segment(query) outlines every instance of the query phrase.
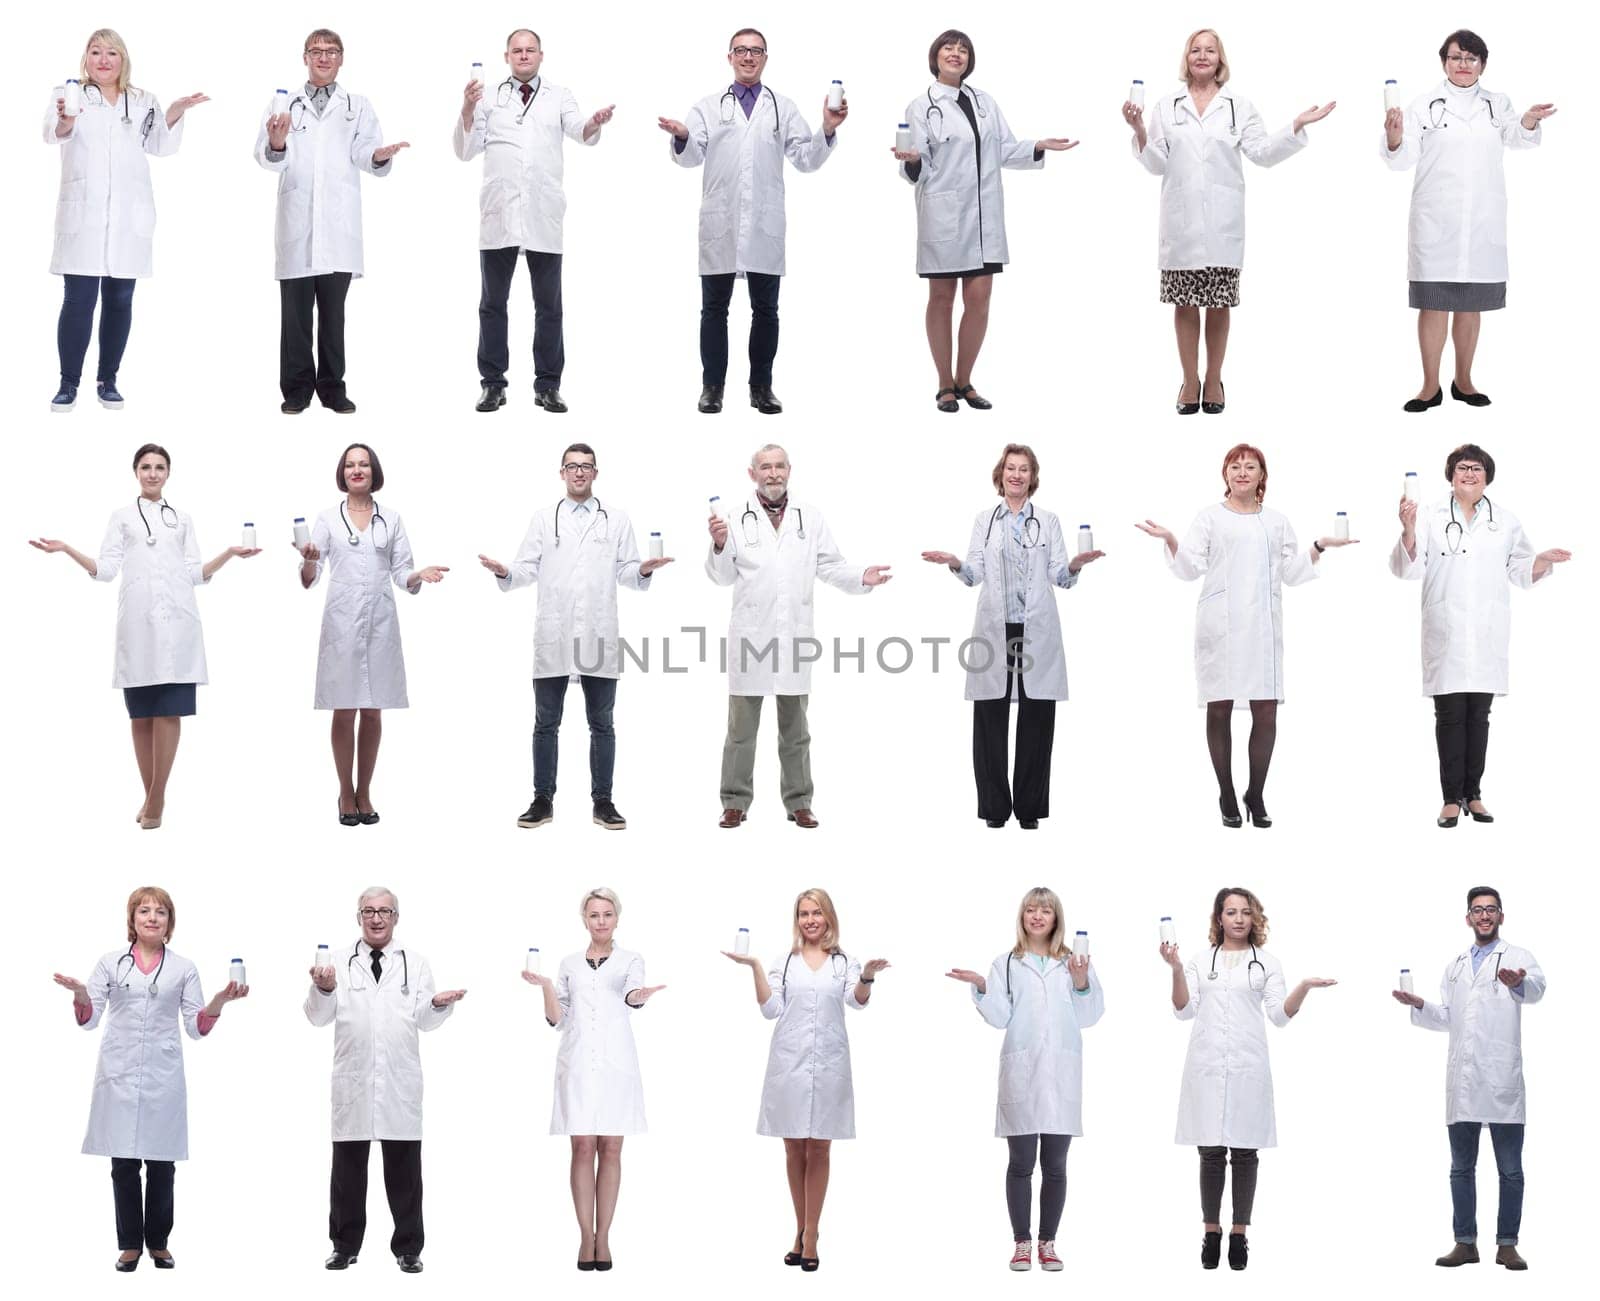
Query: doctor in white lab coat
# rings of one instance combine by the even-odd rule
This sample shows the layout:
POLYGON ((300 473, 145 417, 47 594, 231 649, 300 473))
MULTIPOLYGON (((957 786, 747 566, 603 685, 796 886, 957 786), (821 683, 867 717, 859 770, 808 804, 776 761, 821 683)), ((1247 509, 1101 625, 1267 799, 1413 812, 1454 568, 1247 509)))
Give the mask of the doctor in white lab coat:
POLYGON ((230 983, 207 1004, 194 963, 167 948, 175 925, 175 906, 168 892, 158 887, 140 887, 130 895, 127 906, 127 944, 103 955, 87 983, 56 973, 54 982, 72 992, 75 1019, 85 1030, 94 1030, 105 1016, 83 1154, 111 1157, 119 1252, 118 1272, 132 1272, 147 1246, 156 1269, 174 1266, 167 1242, 173 1223, 175 1162, 188 1159, 186 1092, 179 1025, 194 1040, 209 1035, 228 1002, 247 996, 249 985, 230 983), (141 1165, 147 1182, 141 1192, 141 1165))
POLYGON ((334 955, 332 967, 314 967, 303 1011, 313 1026, 335 1026, 332 1084, 332 1160, 330 1231, 333 1249, 325 1268, 340 1271, 355 1262, 363 1242, 370 1141, 382 1144, 385 1187, 395 1224, 390 1248, 403 1272, 420 1272, 423 1243, 421 1160, 423 1082, 418 1035, 442 1026, 466 990, 436 991, 427 959, 392 943, 400 914, 396 894, 385 887, 371 887, 359 897, 357 913, 362 938, 334 955))
POLYGON ((313 393, 328 409, 344 415, 357 409, 345 392, 344 306, 351 279, 363 275, 360 181, 362 172, 381 177, 390 174, 390 159, 409 142, 383 145, 381 126, 368 100, 350 93, 337 80, 345 51, 337 33, 321 28, 307 36, 303 58, 309 76, 302 89, 291 93, 288 113, 274 113, 271 103, 263 115, 254 151, 257 162, 279 177, 275 234, 275 277, 279 281, 281 306, 280 365, 281 411, 296 415, 309 406, 313 393), (313 351, 313 307, 315 311, 315 347, 313 351))
POLYGON ((1471 947, 1448 964, 1441 981, 1438 1004, 1397 988, 1393 998, 1409 1007, 1412 1025, 1449 1033, 1446 1079, 1446 1121, 1450 1139, 1454 1248, 1435 1263, 1446 1267, 1477 1262, 1476 1168, 1482 1129, 1489 1129, 1499 1176, 1496 1263, 1518 1271, 1527 1267, 1517 1251, 1524 1186, 1521 1158, 1525 1123, 1525 1101, 1520 1030, 1522 1006, 1539 1001, 1546 993, 1546 979, 1531 951, 1505 943, 1499 933, 1504 914, 1498 890, 1477 885, 1468 890, 1466 922, 1473 934, 1471 947))
POLYGON ((550 1133, 571 1137, 570 1187, 580 1228, 579 1269, 611 1269, 609 1234, 620 1187, 620 1160, 624 1137, 645 1132, 645 1112, 639 1064, 631 1027, 631 1015, 665 986, 646 986, 643 956, 616 946, 613 938, 621 913, 620 899, 610 888, 596 887, 585 895, 579 908, 591 941, 585 951, 564 957, 555 976, 524 970, 524 980, 542 989, 545 1020, 562 1034, 556 1064, 550 1133))
POLYGON ((1416 169, 1410 209, 1408 244, 1409 305, 1419 311, 1418 334, 1423 371, 1423 386, 1402 408, 1415 414, 1441 404, 1443 396, 1439 370, 1447 332, 1454 335, 1455 370, 1451 386, 1451 398, 1475 406, 1488 406, 1491 400, 1474 386, 1471 370, 1481 328, 1481 312, 1504 308, 1508 275, 1504 150, 1534 148, 1542 143, 1542 121, 1557 111, 1552 103, 1533 104, 1519 118, 1509 96, 1481 87, 1480 78, 1488 60, 1488 47, 1476 33, 1462 28, 1446 38, 1439 51, 1445 79, 1414 99, 1406 109, 1386 109, 1381 155, 1392 170, 1416 169))
POLYGON ((1176 404, 1178 415, 1221 414, 1226 400, 1221 376, 1233 306, 1238 306, 1245 233, 1243 158, 1267 168, 1294 155, 1308 143, 1304 127, 1329 115, 1336 103, 1309 107, 1278 132, 1269 132, 1251 101, 1224 88, 1232 73, 1220 37, 1212 29, 1199 29, 1187 40, 1179 71, 1181 83, 1144 108, 1125 100, 1121 112, 1133 131, 1133 155, 1147 171, 1162 178, 1159 245, 1160 301, 1174 305, 1177 342, 1183 376, 1176 404), (1198 364, 1203 308, 1207 366, 1202 380, 1198 364))
POLYGON ((1319 559, 1329 548, 1346 546, 1358 539, 1320 537, 1303 553, 1288 518, 1264 506, 1268 470, 1263 452, 1243 443, 1226 452, 1222 468, 1225 498, 1201 511, 1181 544, 1174 533, 1149 519, 1135 527, 1165 542, 1164 558, 1174 576, 1187 582, 1204 577, 1196 618, 1195 661, 1199 704, 1206 708, 1206 740, 1218 784, 1222 824, 1237 829, 1243 821, 1234 788, 1231 750, 1233 710, 1248 706, 1253 720, 1249 742, 1249 784, 1243 796, 1245 811, 1259 828, 1272 825, 1264 805, 1264 787, 1275 742, 1277 706, 1283 701, 1282 587, 1315 579, 1319 559))
POLYGON ((801 172, 815 171, 830 157, 837 129, 849 113, 847 103, 834 110, 824 101, 822 134, 815 136, 794 103, 761 81, 768 55, 765 37, 753 28, 734 33, 727 58, 736 80, 698 102, 683 121, 661 117, 658 125, 671 136, 670 157, 685 168, 704 166, 702 199, 698 221, 699 269, 702 287, 700 342, 703 386, 697 409, 703 413, 721 412, 728 359, 727 314, 736 278, 746 278, 752 313, 749 386, 750 404, 764 414, 779 414, 783 406, 772 390, 772 368, 778 345, 778 298, 785 267, 786 220, 783 171, 785 158, 801 172))
POLYGON ((140 492, 135 502, 112 513, 97 556, 91 556, 56 538, 30 539, 30 546, 47 553, 65 553, 96 581, 109 582, 120 575, 113 686, 123 689, 144 796, 136 819, 145 830, 161 826, 166 790, 180 735, 182 717, 196 714, 196 686, 207 682, 207 669, 195 591, 231 558, 256 556, 260 548, 231 547, 203 563, 191 518, 168 503, 163 490, 170 473, 170 458, 165 448, 148 442, 134 453, 133 468, 140 492))
POLYGON ((992 828, 1003 827, 1014 811, 1022 829, 1036 829, 1041 818, 1047 817, 1056 702, 1067 700, 1067 678, 1055 590, 1075 587, 1080 569, 1105 553, 1092 549, 1069 557, 1058 516, 1033 505, 1039 481, 1038 460, 1028 445, 1008 443, 990 476, 1003 504, 984 508, 976 516, 966 558, 942 551, 923 551, 924 560, 948 566, 966 586, 980 588, 972 635, 964 650, 967 666, 965 698, 973 702, 973 751, 979 815, 992 828), (1017 701, 1018 721, 1014 782, 1006 780, 1010 706, 1017 701))
POLYGON ((1071 149, 1077 142, 1059 138, 1017 140, 993 97, 965 83, 975 68, 975 52, 967 33, 951 28, 934 39, 927 60, 935 82, 908 105, 904 119, 911 132, 910 149, 891 148, 903 178, 915 188, 917 226, 917 273, 929 281, 927 333, 940 386, 935 399, 940 411, 955 412, 961 399, 978 410, 993 405, 977 393, 970 381, 987 327, 993 279, 1009 260, 1005 228, 1001 168, 1042 169, 1045 151, 1071 149), (959 357, 954 356, 951 337, 956 286, 960 282, 963 305, 959 357))
POLYGON ((78 109, 69 115, 66 85, 55 87, 44 120, 44 142, 60 150, 61 172, 50 273, 63 276, 64 296, 57 329, 61 378, 51 411, 64 414, 74 409, 98 298, 101 312, 96 388, 100 405, 116 410, 125 404, 115 382, 131 327, 131 303, 136 279, 153 275, 152 246, 156 216, 147 157, 173 155, 182 143, 184 112, 209 98, 204 93, 181 97, 163 111, 155 96, 130 84, 131 64, 125 43, 116 32, 103 28, 90 35, 78 71, 78 109))
POLYGON ((1297 1014, 1310 990, 1337 984, 1332 978, 1308 977, 1289 991, 1279 959, 1265 951, 1269 922, 1257 896, 1243 887, 1225 887, 1215 897, 1209 925, 1208 949, 1184 963, 1177 944, 1162 943, 1160 953, 1171 969, 1171 1004, 1178 1020, 1193 1021, 1182 1077, 1175 1143, 1199 1148, 1204 1230, 1202 1265, 1216 1269, 1221 1249, 1221 1199, 1231 1150, 1233 1214, 1228 1245, 1230 1267, 1245 1269, 1246 1237, 1255 1194, 1258 1150, 1276 1146, 1275 1111, 1264 1018, 1282 1028, 1297 1014))
POLYGON ((1477 444, 1465 444, 1451 451, 1444 468, 1451 496, 1424 509, 1415 499, 1402 497, 1399 509, 1402 532, 1388 560, 1394 576, 1422 583, 1422 651, 1423 693, 1433 698, 1442 799, 1438 826, 1455 827, 1463 810, 1476 821, 1494 821, 1481 799, 1481 780, 1485 768, 1490 712, 1494 697, 1509 692, 1509 587, 1530 588, 1572 555, 1560 547, 1535 554, 1517 518, 1485 494, 1495 475, 1495 460, 1477 444))
POLYGON ((576 679, 581 684, 590 736, 590 791, 594 823, 607 830, 625 830, 626 822, 613 803, 615 740, 613 713, 622 660, 617 601, 619 587, 648 592, 651 574, 674 559, 666 556, 641 560, 629 516, 593 493, 599 470, 596 453, 588 443, 574 443, 562 451, 560 475, 567 492, 560 500, 536 513, 510 566, 480 554, 480 563, 496 576, 501 592, 538 583, 534 647, 535 728, 533 738, 534 800, 517 821, 520 827, 535 828, 552 822, 558 770, 558 738, 569 681, 576 679))
POLYGON ((1015 946, 994 960, 987 978, 975 971, 956 968, 947 975, 971 985, 974 1003, 986 1023, 1006 1032, 1001 1051, 995 1133, 1008 1141, 1007 1202, 1015 1241, 1012 1269, 1028 1269, 1033 1233, 1030 1215, 1032 1175, 1036 1158, 1043 1169, 1038 1230, 1040 1266, 1050 1272, 1063 1268, 1054 1246, 1066 1195, 1066 1161, 1071 1139, 1082 1134, 1082 1029, 1096 1024, 1104 1013, 1104 995, 1087 953, 1074 954, 1068 943, 1069 930, 1059 896, 1047 887, 1035 887, 1024 895, 1017 914, 1015 946))
POLYGON ((766 973, 756 955, 724 952, 724 956, 751 969, 756 999, 764 1017, 775 1022, 761 1098, 757 1133, 784 1139, 788 1184, 795 1214, 795 1247, 783 1260, 809 1272, 818 1268, 817 1241, 821 1209, 829 1181, 831 1141, 855 1138, 853 1090, 845 1009, 865 1009, 877 978, 890 964, 881 958, 861 963, 840 949, 837 909, 825 890, 812 887, 795 899, 792 949, 766 973))
POLYGON ((721 774, 722 827, 729 830, 741 824, 753 799, 754 746, 764 697, 775 696, 778 717, 781 793, 789 819, 802 828, 815 828, 806 719, 811 663, 824 655, 813 635, 813 590, 816 577, 849 594, 859 594, 890 580, 889 566, 854 567, 839 553, 822 514, 808 503, 790 500, 787 485, 791 469, 784 448, 770 443, 753 454, 748 474, 756 490, 741 503, 738 521, 714 508, 707 525, 711 540, 704 568, 715 584, 733 587, 732 613, 725 649, 729 679, 729 711, 721 774))
POLYGON ((339 786, 338 816, 341 826, 371 825, 381 820, 373 806, 370 785, 382 738, 382 710, 407 708, 408 702, 394 586, 416 595, 424 584, 441 582, 449 567, 433 565, 413 568, 412 549, 399 512, 385 514, 374 495, 384 487, 383 469, 377 455, 364 444, 352 444, 339 456, 335 483, 347 495, 337 506, 321 513, 301 554, 300 580, 306 590, 318 583, 326 567, 330 576, 319 641, 314 708, 332 710, 332 745, 339 786))
POLYGON ((602 126, 611 120, 615 105, 608 105, 584 119, 572 92, 544 81, 540 71, 543 55, 541 38, 528 28, 509 35, 504 58, 510 74, 491 90, 483 81, 469 81, 453 131, 453 149, 462 162, 484 156, 479 239, 481 286, 479 314, 478 366, 482 385, 477 411, 492 412, 504 405, 509 359, 507 302, 519 254, 526 254, 533 294, 535 318, 533 345, 535 404, 555 414, 568 410, 559 390, 564 363, 562 288, 564 193, 562 186, 564 137, 589 146, 598 143, 602 126))

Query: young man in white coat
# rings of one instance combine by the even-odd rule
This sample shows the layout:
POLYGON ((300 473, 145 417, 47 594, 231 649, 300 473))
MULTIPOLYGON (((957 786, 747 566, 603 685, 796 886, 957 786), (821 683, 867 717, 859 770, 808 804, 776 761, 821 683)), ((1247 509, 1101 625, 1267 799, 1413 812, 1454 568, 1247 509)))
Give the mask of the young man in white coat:
POLYGON ((561 275, 563 255, 562 225, 566 202, 562 188, 564 136, 589 146, 598 143, 601 127, 611 120, 615 105, 606 106, 584 120, 572 92, 544 81, 540 73, 543 55, 539 34, 525 27, 509 34, 504 58, 511 74, 489 94, 483 81, 469 81, 453 133, 453 150, 462 162, 484 155, 483 183, 480 193, 480 271, 478 366, 483 387, 475 410, 490 413, 504 405, 509 359, 507 303, 519 253, 526 255, 533 293, 535 317, 533 345, 535 404, 555 414, 568 411, 559 389, 564 363, 561 275))
POLYGON ((377 1138, 382 1146, 385 1190, 394 1220, 391 1250, 402 1272, 420 1273, 423 1241, 421 1150, 423 1085, 417 1032, 439 1028, 466 990, 436 991, 427 959, 392 944, 399 916, 397 895, 385 887, 371 887, 359 897, 357 915, 362 934, 347 956, 335 954, 329 967, 313 966, 304 1011, 313 1026, 335 1025, 332 1095, 333 1144, 329 1228, 333 1249, 324 1266, 330 1270, 344 1270, 356 1262, 364 1238, 370 1141, 377 1138))
POLYGON ((1489 1127, 1499 1178, 1495 1263, 1519 1272, 1528 1266, 1517 1250, 1524 1186, 1521 1158, 1525 1121, 1525 1088, 1521 1068, 1520 1023, 1522 1006, 1543 998, 1547 982, 1532 953, 1499 938, 1504 915, 1498 890, 1484 885, 1469 889, 1466 922, 1473 934, 1472 945, 1446 968, 1437 1005, 1407 991, 1393 990, 1394 999, 1410 1007, 1412 1025, 1449 1033, 1447 1065, 1447 1122, 1452 1157, 1450 1175, 1455 1245, 1434 1263, 1448 1268, 1477 1262, 1476 1170, 1482 1127, 1489 1127))
POLYGON ((307 409, 313 395, 337 414, 353 413, 356 408, 345 392, 344 305, 350 282, 363 274, 359 174, 389 175, 391 158, 409 142, 383 145, 381 127, 369 102, 346 91, 337 81, 343 58, 342 39, 330 29, 318 29, 307 36, 303 58, 309 76, 302 90, 291 95, 287 113, 265 112, 254 151, 259 165, 279 175, 275 237, 275 272, 281 299, 280 368, 281 412, 295 415, 307 409), (313 351, 313 307, 317 316, 313 351))
POLYGON ((539 583, 534 652, 535 726, 533 738, 534 800, 517 821, 518 827, 537 828, 552 821, 558 762, 558 737, 569 680, 576 678, 582 686, 590 735, 592 821, 606 830, 623 830, 627 825, 612 799, 615 746, 613 712, 621 663, 617 592, 620 585, 647 592, 651 574, 673 558, 655 557, 641 561, 629 516, 595 496, 593 488, 599 473, 595 451, 587 443, 574 443, 562 452, 560 474, 567 490, 563 498, 535 515, 515 558, 509 566, 480 554, 480 563, 496 576, 501 592, 539 583))
POLYGON ((730 624, 725 649, 729 679, 729 710, 721 773, 721 829, 734 829, 744 821, 753 798, 755 744, 764 696, 776 696, 782 798, 789 820, 804 829, 816 828, 806 720, 811 662, 823 653, 813 636, 813 590, 816 577, 845 592, 857 595, 890 580, 889 566, 853 567, 838 551, 824 519, 811 504, 791 500, 786 490, 791 468, 783 448, 770 443, 753 454, 748 474, 756 489, 744 503, 737 523, 713 512, 707 523, 711 541, 704 568, 714 583, 734 588, 730 624))
POLYGON ((848 115, 847 102, 834 110, 824 100, 822 136, 815 136, 793 102, 762 83, 768 43, 759 30, 747 28, 733 34, 727 59, 736 79, 726 89, 703 98, 691 109, 685 122, 659 117, 660 128, 672 136, 671 158, 688 169, 704 164, 703 195, 699 215, 699 269, 702 287, 700 342, 703 386, 697 409, 704 414, 721 412, 728 359, 727 314, 736 278, 746 278, 752 313, 749 386, 751 405, 766 415, 783 410, 772 388, 772 367, 778 344, 778 297, 785 264, 784 158, 802 172, 815 171, 828 159, 838 127, 848 115))

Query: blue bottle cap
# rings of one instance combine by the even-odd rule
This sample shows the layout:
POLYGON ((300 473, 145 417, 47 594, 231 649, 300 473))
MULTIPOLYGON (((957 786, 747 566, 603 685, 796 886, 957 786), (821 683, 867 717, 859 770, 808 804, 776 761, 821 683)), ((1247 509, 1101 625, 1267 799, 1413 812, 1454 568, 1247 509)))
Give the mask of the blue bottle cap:
POLYGON ((253 521, 245 521, 244 527, 251 528, 255 527, 253 521))
POLYGON ((1172 920, 1171 916, 1164 915, 1159 919, 1163 922, 1167 922, 1172 920))
POLYGON ((842 85, 842 81, 839 79, 833 79, 831 84, 842 85))
POLYGON ((1336 512, 1336 516, 1341 517, 1345 517, 1347 514, 1347 512, 1341 510, 1336 512))
POLYGON ((230 965, 237 964, 243 965, 243 959, 238 957, 230 959, 230 965))
POLYGON ((1142 79, 1133 79, 1132 85, 1141 85, 1141 86, 1145 84, 1142 79))
POLYGON ((294 522, 298 524, 299 523, 305 523, 305 517, 294 517, 294 522))
POLYGON ((744 927, 739 927, 738 930, 741 933, 748 933, 748 928, 744 927))
POLYGON ((1079 524, 1079 529, 1082 530, 1090 529, 1090 525, 1086 523, 1079 524))
POLYGON ((1388 79, 1385 81, 1385 85, 1396 85, 1397 83, 1396 79, 1388 79))
POLYGON ((660 537, 662 532, 658 531, 651 531, 650 534, 651 537, 660 537))
POLYGON ((530 946, 527 952, 534 953, 539 952, 538 946, 530 946))
POLYGON ((80 84, 80 79, 68 78, 65 84, 69 85, 80 84))
POLYGON ((1407 471, 1406 474, 1407 477, 1415 477, 1418 472, 1412 471, 1407 471))
POLYGON ((287 94, 288 92, 286 88, 277 88, 275 92, 277 94, 287 94))

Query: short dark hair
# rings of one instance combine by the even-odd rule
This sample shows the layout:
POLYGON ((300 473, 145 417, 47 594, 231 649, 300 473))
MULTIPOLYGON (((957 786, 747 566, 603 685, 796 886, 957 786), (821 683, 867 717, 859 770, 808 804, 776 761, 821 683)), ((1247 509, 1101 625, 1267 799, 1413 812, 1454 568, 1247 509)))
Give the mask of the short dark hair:
POLYGON ((513 38, 522 31, 526 31, 533 35, 542 53, 542 39, 537 31, 529 27, 520 27, 509 33, 506 39, 506 48, 509 50, 513 38))
POLYGON ((764 51, 767 46, 767 39, 760 30, 752 27, 741 27, 730 38, 730 53, 738 37, 747 34, 753 34, 759 37, 764 51))
POLYGON ((1477 56, 1485 67, 1489 56, 1488 47, 1482 38, 1469 29, 1459 29, 1446 37, 1438 52, 1441 63, 1446 59, 1449 47, 1453 42, 1463 52, 1477 56))
POLYGON ((1476 444, 1468 443, 1455 448, 1447 458, 1445 469, 1447 482, 1452 481, 1457 464, 1463 460, 1476 460, 1481 462, 1484 468, 1486 483, 1492 484, 1495 476, 1495 462, 1487 452, 1476 444))
POLYGON ((567 446, 561 454, 561 464, 565 464, 568 453, 578 452, 588 455, 597 467, 598 459, 593 447, 585 443, 577 442, 567 446))
POLYGON ((336 485, 342 491, 348 491, 344 470, 345 460, 350 452, 358 448, 367 451, 371 465, 372 476, 371 491, 375 493, 382 490, 384 483, 384 475, 378 456, 369 445, 358 442, 349 445, 340 455, 336 469, 336 485))
POLYGON ((1473 899, 1483 896, 1491 896, 1495 899, 1497 908, 1502 907, 1501 895, 1495 888, 1488 886, 1474 886, 1467 892, 1467 905, 1470 910, 1473 899))
POLYGON ((968 63, 962 75, 963 82, 972 75, 976 64, 976 52, 970 37, 964 32, 958 29, 948 29, 935 38, 929 48, 928 61, 930 74, 938 78, 937 57, 942 47, 948 44, 959 44, 965 47, 968 53, 968 63))
POLYGON ((137 450, 133 457, 132 468, 136 471, 140 461, 149 453, 157 453, 166 461, 169 471, 172 463, 170 456, 165 448, 155 443, 146 443, 137 450))

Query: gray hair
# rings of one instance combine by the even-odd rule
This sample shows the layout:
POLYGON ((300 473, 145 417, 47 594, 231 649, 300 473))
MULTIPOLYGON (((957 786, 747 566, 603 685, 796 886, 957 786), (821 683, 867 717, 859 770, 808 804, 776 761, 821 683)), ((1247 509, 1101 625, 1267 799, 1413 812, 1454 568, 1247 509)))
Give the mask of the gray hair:
POLYGON ((598 899, 608 903, 612 906, 618 922, 622 911, 620 900, 617 894, 610 888, 601 886, 590 889, 583 898, 580 904, 580 917, 585 917, 588 903, 592 900, 598 899))
POLYGON ((392 889, 380 886, 371 886, 362 892, 358 900, 358 911, 370 901, 379 897, 387 897, 391 900, 396 915, 400 911, 398 897, 392 889))
POLYGON ((772 451, 782 452, 785 464, 789 464, 786 449, 781 445, 773 443, 768 443, 752 454, 750 469, 755 469, 761 457, 766 453, 772 451))

